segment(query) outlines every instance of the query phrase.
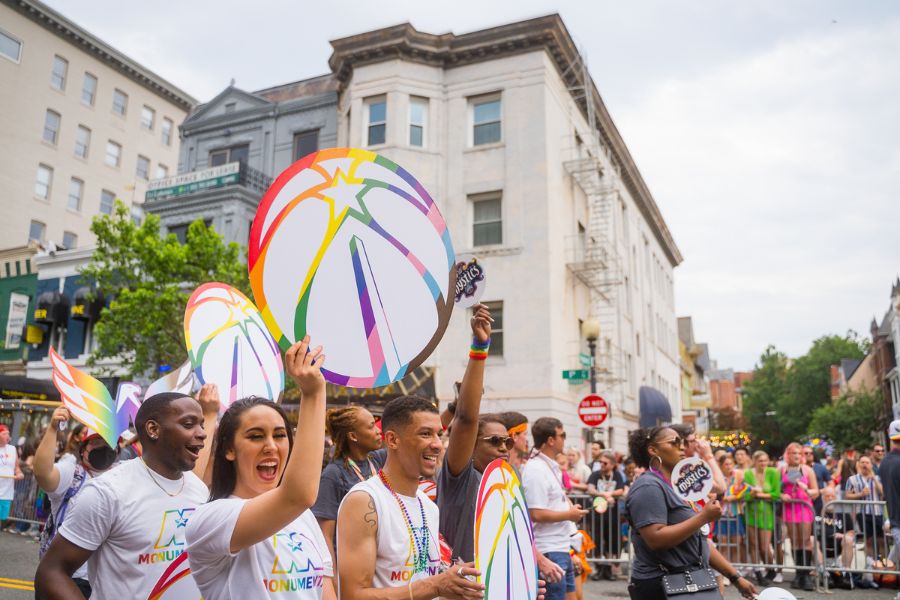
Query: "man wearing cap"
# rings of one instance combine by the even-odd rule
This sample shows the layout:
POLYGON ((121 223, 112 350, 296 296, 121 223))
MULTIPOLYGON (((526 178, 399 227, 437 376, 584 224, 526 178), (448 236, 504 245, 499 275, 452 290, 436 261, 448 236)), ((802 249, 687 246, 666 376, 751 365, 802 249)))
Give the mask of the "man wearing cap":
POLYGON ((6 425, 0 423, 0 527, 4 528, 9 525, 8 520, 14 495, 14 480, 23 480, 24 476, 19 466, 18 455, 16 447, 9 443, 10 433, 6 425))
MULTIPOLYGON (((35 478, 42 489, 46 491, 51 503, 51 512, 41 536, 39 556, 43 556, 66 517, 71 503, 81 491, 86 482, 112 467, 118 457, 118 445, 112 449, 96 431, 84 427, 77 455, 67 454, 54 464, 57 447, 59 425, 68 421, 70 417, 69 412, 65 407, 59 407, 54 411, 49 425, 35 453, 33 466, 35 478)), ((88 581, 87 564, 83 564, 71 577, 86 599, 91 596, 91 588, 88 581)))
POLYGON ((889 424, 888 435, 891 441, 891 450, 882 461, 879 473, 887 506, 892 536, 894 540, 894 545, 890 557, 896 564, 900 547, 900 420, 894 420, 889 424))

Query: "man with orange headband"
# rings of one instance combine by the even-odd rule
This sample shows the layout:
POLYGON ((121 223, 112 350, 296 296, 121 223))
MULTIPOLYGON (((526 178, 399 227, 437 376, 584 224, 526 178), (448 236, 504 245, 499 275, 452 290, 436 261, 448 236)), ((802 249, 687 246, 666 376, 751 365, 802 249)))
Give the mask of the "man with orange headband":
POLYGON ((529 451, 527 434, 528 432, 528 420, 526 416, 521 413, 512 411, 500 413, 499 417, 506 427, 508 435, 513 439, 513 448, 509 456, 509 462, 513 467, 521 479, 521 470, 527 460, 529 451))

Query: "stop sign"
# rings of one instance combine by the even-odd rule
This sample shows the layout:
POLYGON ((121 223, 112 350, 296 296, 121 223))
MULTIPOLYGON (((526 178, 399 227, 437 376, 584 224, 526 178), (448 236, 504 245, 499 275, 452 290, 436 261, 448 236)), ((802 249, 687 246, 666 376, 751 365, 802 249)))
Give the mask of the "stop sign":
POLYGON ((600 425, 608 418, 609 408, 607 402, 601 397, 597 395, 587 395, 580 403, 578 409, 578 414, 583 423, 590 427, 595 427, 600 425))

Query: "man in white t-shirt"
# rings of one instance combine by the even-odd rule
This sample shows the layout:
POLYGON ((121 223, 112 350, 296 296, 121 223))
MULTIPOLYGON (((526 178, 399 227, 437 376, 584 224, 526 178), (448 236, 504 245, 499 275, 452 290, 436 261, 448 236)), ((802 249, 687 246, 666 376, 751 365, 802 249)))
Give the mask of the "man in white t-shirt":
POLYGON ((142 458, 128 461, 87 483, 72 503, 69 514, 39 565, 35 580, 36 589, 44 599, 81 599, 81 594, 70 577, 86 561, 94 598, 178 599, 195 600, 201 596, 191 576, 185 550, 184 532, 190 515, 208 496, 208 489, 192 471, 205 446, 204 415, 197 400, 178 393, 167 392, 153 396, 142 404, 134 421, 143 450, 142 458))
POLYGON ((564 451, 566 435, 560 420, 550 417, 542 417, 535 421, 531 426, 534 446, 540 452, 527 462, 522 472, 522 485, 532 521, 536 548, 566 573, 560 581, 547 583, 545 600, 564 600, 569 594, 573 599, 575 591, 574 569, 569 550, 578 532, 577 524, 588 512, 574 505, 568 498, 562 482, 562 473, 556 461, 557 456, 564 451))
POLYGON ((5 424, 0 424, 0 527, 6 527, 11 509, 12 501, 14 497, 14 480, 22 480, 24 476, 18 464, 18 455, 15 446, 9 443, 10 437, 9 430, 5 424))
POLYGON ((340 600, 360 600, 371 596, 373 588, 381 588, 377 595, 390 600, 427 600, 438 597, 474 600, 480 597, 484 586, 466 578, 476 574, 473 563, 455 565, 442 573, 438 521, 438 508, 418 487, 420 477, 433 478, 438 465, 442 427, 438 411, 428 399, 405 395, 386 404, 382 419, 382 426, 387 457, 385 465, 376 476, 355 485, 345 497, 338 511, 337 528, 338 543, 337 550, 340 600))

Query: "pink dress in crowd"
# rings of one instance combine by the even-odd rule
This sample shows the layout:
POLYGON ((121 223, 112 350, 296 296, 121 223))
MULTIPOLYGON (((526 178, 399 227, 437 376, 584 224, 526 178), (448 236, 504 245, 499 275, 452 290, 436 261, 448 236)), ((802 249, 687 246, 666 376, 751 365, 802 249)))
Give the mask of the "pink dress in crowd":
MULTIPOLYGON (((783 509, 783 518, 785 523, 812 523, 814 520, 814 513, 812 508, 801 503, 786 503, 783 509)), ((790 481, 787 472, 787 468, 782 468, 782 491, 794 500, 805 501, 812 504, 812 501, 808 494, 798 485, 790 481)), ((801 482, 808 487, 810 482, 805 470, 801 468, 801 476, 797 483, 801 482)))

